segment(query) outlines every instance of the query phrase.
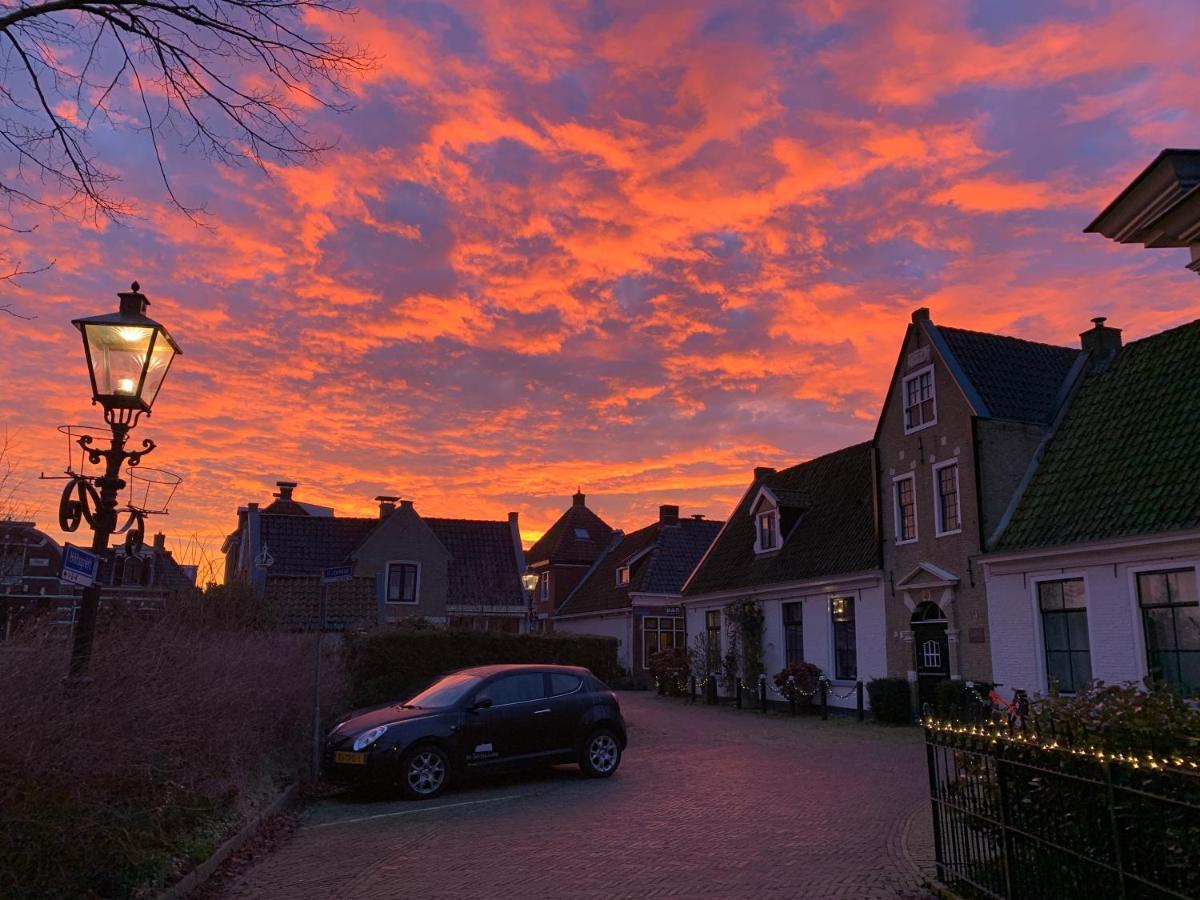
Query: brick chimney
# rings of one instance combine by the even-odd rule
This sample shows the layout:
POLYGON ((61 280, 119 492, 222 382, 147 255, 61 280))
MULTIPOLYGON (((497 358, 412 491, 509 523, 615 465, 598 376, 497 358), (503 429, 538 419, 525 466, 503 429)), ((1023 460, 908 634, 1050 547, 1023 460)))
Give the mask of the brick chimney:
POLYGON ((154 534, 153 539, 153 549, 160 553, 165 550, 165 533, 159 532, 154 534))
POLYGON ((762 480, 776 473, 776 469, 772 467, 762 466, 757 466, 754 470, 754 476, 756 481, 762 480))
POLYGON ((410 499, 399 499, 399 505, 401 509, 414 510, 414 501, 410 499))
POLYGON ((911 319, 914 324, 920 321, 926 321, 930 320, 930 310, 926 307, 922 307, 913 311, 911 315, 911 319))
POLYGON ((659 522, 664 525, 671 525, 678 524, 679 520, 679 507, 676 505, 659 505, 659 522))
POLYGON ((395 511, 397 502, 399 498, 394 496, 380 495, 374 498, 379 505, 379 516, 381 519, 385 518, 395 511))
POLYGON ((274 496, 280 500, 289 501, 293 500, 293 491, 298 486, 298 482, 282 481, 276 481, 278 492, 274 496))
POLYGON ((581 507, 585 505, 585 494, 581 490, 577 490, 572 499, 573 501, 573 506, 579 506, 581 507))
POLYGON ((1106 317, 1099 316, 1092 319, 1094 327, 1080 334, 1081 344, 1083 350, 1089 353, 1090 358, 1089 362, 1090 368, 1094 371, 1103 371, 1117 355, 1122 346, 1121 329, 1112 328, 1105 325, 1106 317))

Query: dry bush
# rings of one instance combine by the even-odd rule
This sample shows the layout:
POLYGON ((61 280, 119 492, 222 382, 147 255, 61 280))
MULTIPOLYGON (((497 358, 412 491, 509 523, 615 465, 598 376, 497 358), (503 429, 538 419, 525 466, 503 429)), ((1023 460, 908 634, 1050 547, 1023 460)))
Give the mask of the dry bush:
MULTIPOLYGON (((153 620, 111 621, 97 639, 89 686, 68 689, 63 683, 68 648, 62 642, 0 652, 0 734, 0 896, 133 896, 166 882, 202 859, 251 812, 306 769, 311 738, 314 637, 247 627, 227 614, 205 616, 203 600, 175 603, 153 620)), ((327 710, 338 703, 344 688, 335 640, 328 639, 323 675, 327 710)))

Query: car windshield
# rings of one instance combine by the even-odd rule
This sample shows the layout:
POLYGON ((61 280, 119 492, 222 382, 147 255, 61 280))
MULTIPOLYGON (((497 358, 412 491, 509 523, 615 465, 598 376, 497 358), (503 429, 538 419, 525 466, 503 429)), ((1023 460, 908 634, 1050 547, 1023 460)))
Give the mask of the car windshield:
POLYGON ((413 707, 438 708, 452 706, 460 700, 479 683, 480 677, 475 675, 460 673, 444 677, 410 699, 404 705, 413 707))

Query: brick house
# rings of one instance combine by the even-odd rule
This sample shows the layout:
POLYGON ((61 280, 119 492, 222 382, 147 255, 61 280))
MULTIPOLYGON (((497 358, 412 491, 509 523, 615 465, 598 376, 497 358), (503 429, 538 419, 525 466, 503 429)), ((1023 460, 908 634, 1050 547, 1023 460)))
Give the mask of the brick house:
POLYGON ((614 530, 586 505, 586 497, 580 490, 573 495, 571 505, 526 553, 527 571, 538 575, 539 579, 533 602, 533 626, 536 631, 553 632, 556 612, 593 564, 609 545, 614 530))
POLYGON ((656 522, 630 533, 612 532, 609 544, 555 613, 555 630, 617 637, 620 664, 636 680, 649 683, 649 655, 658 650, 687 647, 687 634, 681 604, 683 584, 724 524, 695 516, 681 519, 677 505, 662 505, 656 522))
POLYGON ((980 557, 1002 524, 1003 518, 1036 453, 1084 367, 1085 355, 1081 350, 937 325, 925 308, 915 311, 904 336, 875 433, 883 564, 888 582, 887 627, 888 674, 909 678, 920 702, 929 702, 937 682, 946 679, 992 680, 987 601, 980 557))
POLYGON ((409 618, 422 618, 454 626, 518 632, 527 630, 529 614, 519 577, 525 566, 515 512, 505 521, 421 517, 411 500, 380 496, 378 517, 337 517, 330 509, 301 503, 294 498, 295 482, 279 482, 275 502, 260 510, 253 502, 239 511, 238 528, 225 540, 227 582, 245 582, 292 627, 312 627, 318 620, 321 569, 351 564, 353 579, 328 585, 326 618, 328 628, 368 628, 409 618))
POLYGON ((763 664, 768 677, 793 663, 804 661, 818 666, 834 684, 830 704, 853 707, 856 701, 850 692, 856 682, 886 675, 885 584, 880 562, 876 517, 875 468, 871 443, 860 443, 779 471, 761 466, 723 528, 686 583, 683 591, 689 635, 701 635, 713 672, 718 669, 730 636, 724 612, 729 603, 746 600, 758 601, 763 611, 763 664))

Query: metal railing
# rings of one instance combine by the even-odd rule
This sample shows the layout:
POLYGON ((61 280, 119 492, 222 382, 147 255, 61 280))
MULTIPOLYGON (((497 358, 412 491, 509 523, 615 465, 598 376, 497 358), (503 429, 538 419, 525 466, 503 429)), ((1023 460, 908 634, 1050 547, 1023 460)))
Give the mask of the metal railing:
POLYGON ((1102 898, 1200 898, 1200 777, 1193 764, 1177 758, 1113 755, 1090 747, 1061 745, 1057 739, 1046 742, 1033 736, 1008 734, 997 727, 926 723, 926 744, 938 879, 962 896, 1016 900, 1058 900, 1065 897, 1102 898))

